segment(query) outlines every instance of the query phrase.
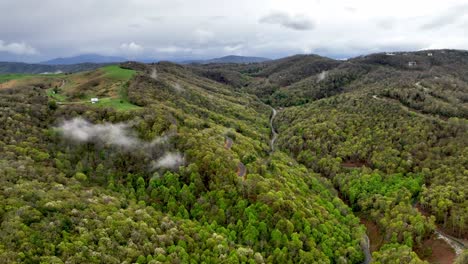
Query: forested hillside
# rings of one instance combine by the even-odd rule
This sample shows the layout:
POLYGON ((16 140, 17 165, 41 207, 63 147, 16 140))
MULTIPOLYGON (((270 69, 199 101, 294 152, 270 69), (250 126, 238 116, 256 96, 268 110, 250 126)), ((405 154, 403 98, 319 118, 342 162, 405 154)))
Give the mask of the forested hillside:
MULTIPOLYGON (((468 69, 468 51, 438 50, 407 53, 372 54, 344 61, 329 61, 312 56, 297 56, 254 66, 224 69, 233 78, 235 71, 251 78, 249 82, 239 88, 256 95, 263 101, 281 109, 275 123, 279 134, 278 145, 300 163, 330 179, 341 196, 366 223, 371 222, 377 229, 378 236, 371 237, 372 247, 386 253, 376 252, 374 260, 385 259, 383 263, 390 262, 382 255, 393 254, 389 249, 404 246, 411 248, 422 258, 437 263, 435 246, 431 248, 435 230, 458 238, 466 244, 468 225, 467 183, 468 107, 467 101, 468 85, 465 73, 468 69)), ((213 66, 204 66, 205 71, 221 70, 213 66)), ((399 261, 407 263, 402 256, 399 261)))
POLYGON ((9 263, 369 263, 370 252, 374 263, 420 263, 441 261, 436 242, 446 247, 445 257, 463 263, 467 253, 456 252, 445 242, 437 239, 436 233, 443 233, 463 243, 468 234, 468 158, 468 81, 466 76, 468 52, 447 50, 415 53, 377 54, 341 61, 310 55, 252 64, 179 65, 167 62, 148 64, 130 62, 75 74, 0 76, 0 222, 0 262, 9 263), (278 139, 271 141, 274 131, 278 131, 278 139), (273 119, 271 106, 279 111, 273 119))
POLYGON ((253 96, 237 92, 227 86, 200 77, 178 65, 167 63, 149 66, 129 62, 121 67, 137 71, 125 85, 129 102, 139 107, 122 110, 118 104, 106 107, 80 100, 96 94, 94 87, 107 87, 108 80, 99 72, 67 76, 56 76, 56 84, 41 76, 1 90, 2 143, 1 148, 2 200, 1 259, 9 263, 19 262, 38 263, 82 262, 107 263, 207 262, 211 263, 266 262, 318 262, 329 263, 339 261, 359 263, 364 257, 361 247, 364 229, 348 207, 338 198, 329 181, 280 152, 270 155, 268 142, 270 130, 268 123, 270 109, 253 96), (99 80, 85 85, 77 82, 84 76, 94 76, 99 80), (247 173, 240 178, 237 173, 239 163, 246 167, 247 173), (73 100, 77 88, 84 93, 73 100), (232 139, 232 146, 226 148, 225 140, 232 139), (43 86, 35 85, 41 81, 45 82, 43 86), (62 80, 67 84, 58 87, 62 80))

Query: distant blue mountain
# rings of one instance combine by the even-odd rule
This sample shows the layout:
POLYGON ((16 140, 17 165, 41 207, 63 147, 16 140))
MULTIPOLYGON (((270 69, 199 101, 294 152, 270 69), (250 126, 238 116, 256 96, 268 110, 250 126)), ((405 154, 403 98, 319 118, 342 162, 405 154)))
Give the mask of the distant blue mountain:
POLYGON ((240 64, 253 63, 258 63, 268 61, 272 60, 271 59, 260 57, 252 57, 244 56, 228 55, 230 56, 225 56, 223 57, 205 60, 189 60, 181 62, 183 64, 199 64, 220 63, 236 63, 240 64))
POLYGON ((129 60, 121 57, 109 56, 104 56, 96 54, 82 54, 84 55, 80 55, 72 57, 62 58, 58 58, 42 62, 39 64, 54 65, 67 65, 85 63, 115 63, 127 61, 129 60))

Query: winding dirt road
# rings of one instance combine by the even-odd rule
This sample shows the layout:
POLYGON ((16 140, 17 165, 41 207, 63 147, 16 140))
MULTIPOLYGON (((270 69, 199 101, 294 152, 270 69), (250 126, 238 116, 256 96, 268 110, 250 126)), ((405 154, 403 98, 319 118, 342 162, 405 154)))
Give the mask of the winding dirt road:
POLYGON ((455 253, 457 256, 461 254, 466 247, 464 243, 453 237, 444 233, 444 232, 437 228, 434 233, 438 236, 437 237, 445 241, 455 252, 455 253))
MULTIPOLYGON (((247 172, 247 168, 246 167, 242 162, 238 162, 237 167, 236 173, 238 177, 242 177, 245 180, 247 172)), ((233 140, 231 138, 227 137, 225 137, 225 141, 224 146, 225 149, 230 150, 233 144, 233 140)))
POLYGON ((247 170, 245 166, 242 162, 239 162, 237 168, 237 174, 239 177, 243 177, 245 179, 246 174, 247 170))
POLYGON ((365 256, 365 260, 361 263, 364 264, 368 264, 372 262, 372 256, 370 250, 370 242, 369 238, 366 233, 363 238, 364 240, 365 241, 361 241, 361 248, 363 251, 365 256))
MULTIPOLYGON (((371 253, 370 250, 370 242, 369 237, 365 233, 363 239, 361 242, 361 249, 362 249, 365 256, 365 261, 361 264, 367 264, 371 263, 372 259, 371 253)), ((274 152, 274 146, 276 139, 277 141, 278 134, 273 125, 275 117, 276 117, 277 113, 276 109, 270 106, 272 110, 272 114, 270 120, 270 125, 272 136, 270 143, 271 152, 274 152)), ((242 166, 245 168, 242 163, 238 163, 238 176, 241 176, 239 172, 242 172, 242 166)))
POLYGON ((270 106, 270 107, 272 110, 272 115, 270 119, 270 125, 271 129, 272 137, 270 141, 270 144, 271 152, 274 152, 274 144, 278 136, 278 134, 273 125, 274 119, 276 117, 277 113, 276 109, 270 106))
POLYGON ((231 138, 227 137, 226 136, 224 147, 226 148, 224 149, 230 150, 232 146, 233 142, 233 140, 231 138))

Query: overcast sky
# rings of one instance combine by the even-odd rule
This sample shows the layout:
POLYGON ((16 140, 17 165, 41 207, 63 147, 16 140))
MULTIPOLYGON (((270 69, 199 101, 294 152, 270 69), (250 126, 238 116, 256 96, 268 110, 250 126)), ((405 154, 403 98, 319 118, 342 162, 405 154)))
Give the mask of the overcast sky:
POLYGON ((189 58, 209 58, 233 54, 276 58, 299 53, 315 53, 336 58, 343 58, 380 51, 413 50, 441 48, 468 49, 468 0, 348 0, 151 0, 0 0, 0 60, 39 61, 56 57, 64 57, 87 53, 121 56, 131 59, 140 58, 172 59, 189 58))

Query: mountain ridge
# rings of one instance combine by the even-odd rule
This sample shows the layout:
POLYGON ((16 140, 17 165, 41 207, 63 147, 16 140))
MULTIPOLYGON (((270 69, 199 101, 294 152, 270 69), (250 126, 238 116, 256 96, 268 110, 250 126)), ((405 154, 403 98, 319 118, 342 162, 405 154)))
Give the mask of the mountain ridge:
POLYGON ((262 57, 248 56, 229 55, 221 57, 203 60, 190 60, 182 61, 181 64, 206 64, 217 63, 221 64, 226 63, 238 64, 259 63, 269 61, 271 61, 271 59, 262 57))
POLYGON ((117 63, 121 62, 128 61, 128 59, 122 57, 112 56, 107 56, 96 54, 83 54, 79 55, 70 57, 62 57, 56 58, 38 63, 38 64, 51 65, 66 65, 86 63, 94 63, 98 64, 107 63, 117 63))
POLYGON ((109 64, 84 63, 64 65, 56 65, 34 64, 18 62, 0 62, 0 74, 37 74, 61 72, 65 73, 69 73, 85 71, 92 70, 102 67, 109 64))

